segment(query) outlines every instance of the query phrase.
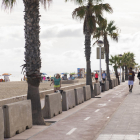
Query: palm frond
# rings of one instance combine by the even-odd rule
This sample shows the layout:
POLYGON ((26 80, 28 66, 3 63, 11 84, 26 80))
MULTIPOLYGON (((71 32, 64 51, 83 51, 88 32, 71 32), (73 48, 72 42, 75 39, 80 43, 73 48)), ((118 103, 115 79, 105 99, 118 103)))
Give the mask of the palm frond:
POLYGON ((13 6, 16 4, 16 0, 2 0, 2 7, 4 7, 4 9, 8 9, 12 10, 13 6))
POLYGON ((82 4, 87 0, 65 0, 65 2, 72 1, 73 1, 78 4, 82 4))
POLYGON ((48 4, 48 8, 49 7, 52 1, 53 0, 40 0, 41 4, 45 7, 43 8, 46 9, 46 5, 48 4))
POLYGON ((78 19, 82 20, 82 18, 83 20, 86 15, 86 7, 84 6, 83 6, 76 8, 72 13, 72 17, 78 19))
POLYGON ((105 4, 100 4, 102 8, 102 12, 103 10, 109 13, 113 13, 113 10, 111 6, 107 3, 105 4))

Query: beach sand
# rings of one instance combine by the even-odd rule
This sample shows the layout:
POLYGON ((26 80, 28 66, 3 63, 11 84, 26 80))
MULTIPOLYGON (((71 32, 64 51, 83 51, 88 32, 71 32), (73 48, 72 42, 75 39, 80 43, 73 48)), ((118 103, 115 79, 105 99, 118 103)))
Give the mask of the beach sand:
MULTIPOLYGON (((18 96, 22 95, 27 94, 27 89, 28 87, 27 82, 23 81, 19 81, 15 82, 0 82, 0 99, 10 98, 11 97, 18 96)), ((49 81, 47 82, 40 83, 39 90, 42 91, 46 90, 53 89, 53 83, 51 87, 50 84, 51 82, 49 81)), ((79 83, 86 82, 86 81, 85 77, 84 79, 77 79, 79 83)), ((62 87, 71 85, 73 84, 62 84, 62 87)))

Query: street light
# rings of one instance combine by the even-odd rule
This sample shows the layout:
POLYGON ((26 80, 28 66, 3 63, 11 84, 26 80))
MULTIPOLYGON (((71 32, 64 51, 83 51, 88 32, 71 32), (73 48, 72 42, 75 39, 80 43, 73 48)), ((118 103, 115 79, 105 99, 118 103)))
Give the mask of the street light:
MULTIPOLYGON (((121 83, 121 65, 120 67, 120 85, 121 83)), ((119 54, 120 59, 122 56, 122 54, 119 54)), ((121 64, 121 59, 120 62, 121 64)))
POLYGON ((100 40, 97 42, 97 44, 100 48, 100 92, 101 90, 101 48, 104 44, 104 42, 100 40))

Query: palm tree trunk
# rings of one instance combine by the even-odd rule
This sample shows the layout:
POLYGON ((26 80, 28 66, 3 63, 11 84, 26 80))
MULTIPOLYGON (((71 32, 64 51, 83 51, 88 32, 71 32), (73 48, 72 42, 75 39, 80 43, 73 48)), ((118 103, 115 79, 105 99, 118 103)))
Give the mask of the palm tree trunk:
POLYGON ((124 66, 122 66, 122 82, 125 82, 124 77, 124 66))
POLYGON ((25 8, 25 17, 24 15, 25 23, 25 65, 24 65, 26 73, 28 86, 27 99, 31 99, 32 111, 33 124, 36 125, 45 125, 44 120, 42 116, 41 109, 40 99, 39 92, 39 86, 41 77, 40 72, 41 65, 40 52, 40 42, 39 38, 40 28, 39 23, 40 19, 39 10, 39 0, 23 0, 25 8))
POLYGON ((125 67, 125 80, 128 80, 128 70, 126 64, 125 67))
POLYGON ((91 97, 94 98, 95 96, 93 92, 92 78, 91 75, 91 68, 90 59, 91 49, 90 44, 91 46, 91 36, 90 32, 86 29, 85 36, 85 50, 86 64, 86 85, 90 85, 91 89, 91 97))
POLYGON ((110 76, 109 63, 109 44, 106 36, 104 34, 104 45, 105 49, 106 63, 106 67, 107 75, 107 79, 109 82, 109 88, 112 89, 112 84, 110 76))

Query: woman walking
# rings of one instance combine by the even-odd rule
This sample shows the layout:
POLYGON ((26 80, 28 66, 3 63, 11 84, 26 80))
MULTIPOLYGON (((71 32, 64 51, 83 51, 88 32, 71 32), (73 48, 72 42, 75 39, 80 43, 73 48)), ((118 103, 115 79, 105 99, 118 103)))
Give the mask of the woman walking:
POLYGON ((98 81, 98 74, 96 70, 95 76, 96 84, 98 81))
POLYGON ((60 90, 61 86, 61 79, 59 74, 57 74, 55 78, 54 76, 54 78, 50 85, 50 87, 53 82, 54 85, 54 92, 57 92, 55 91, 60 90))

